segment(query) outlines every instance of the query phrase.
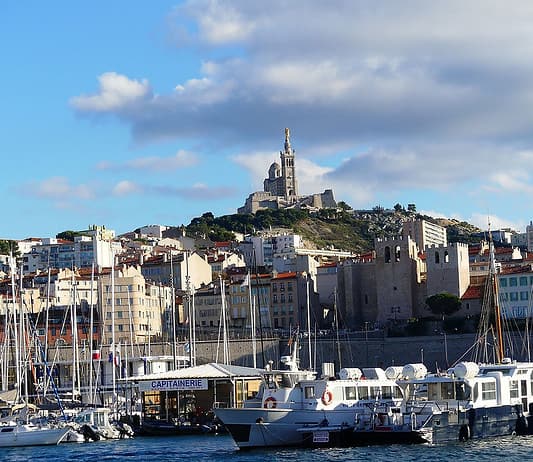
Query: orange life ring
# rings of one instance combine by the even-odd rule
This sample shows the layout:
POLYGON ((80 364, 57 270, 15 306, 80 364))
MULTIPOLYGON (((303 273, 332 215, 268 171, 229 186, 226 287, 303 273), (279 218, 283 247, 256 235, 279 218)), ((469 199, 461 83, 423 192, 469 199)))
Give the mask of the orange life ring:
POLYGON ((323 394, 321 399, 323 404, 327 406, 328 405, 332 402, 333 398, 331 391, 327 390, 325 390, 323 394))
POLYGON ((275 398, 271 396, 267 398, 266 398, 264 402, 264 407, 270 409, 276 408, 277 407, 277 403, 275 398))

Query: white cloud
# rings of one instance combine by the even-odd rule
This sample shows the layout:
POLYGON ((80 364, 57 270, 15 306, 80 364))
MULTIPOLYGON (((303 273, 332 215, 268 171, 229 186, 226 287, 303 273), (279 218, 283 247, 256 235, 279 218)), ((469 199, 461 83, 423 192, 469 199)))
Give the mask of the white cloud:
POLYGON ((188 2, 183 6, 175 9, 173 15, 179 18, 180 16, 185 14, 194 17, 198 24, 199 34, 203 41, 213 45, 229 44, 244 40, 249 37, 254 29, 254 23, 250 19, 245 17, 239 9, 233 7, 230 2, 219 0, 201 0, 197 2, 188 2))
POLYGON ((179 150, 175 155, 167 157, 152 156, 148 157, 143 157, 126 161, 122 163, 115 163, 107 161, 100 162, 96 167, 100 170, 136 170, 156 172, 169 171, 192 167, 198 164, 198 158, 194 153, 184 150, 179 150))
POLYGON ((143 192, 143 188, 136 183, 128 180, 122 180, 115 185, 112 191, 113 195, 120 196, 124 196, 141 193, 143 192))
POLYGON ((52 177, 39 182, 33 182, 26 185, 24 187, 29 194, 42 198, 55 199, 61 199, 63 200, 70 199, 92 200, 95 196, 94 188, 85 184, 71 185, 68 179, 64 177, 52 177))
MULTIPOLYGON (((174 91, 153 96, 148 83, 113 73, 100 76, 100 90, 94 95, 73 97, 72 106, 86 113, 114 112, 130 126, 135 141, 149 142, 164 139, 184 139, 241 153, 232 159, 249 171, 256 191, 261 189, 269 164, 278 160, 274 153, 265 154, 273 145, 272 133, 288 125, 298 137, 297 166, 300 190, 305 193, 333 187, 338 198, 365 208, 377 199, 414 191, 427 197, 430 192, 444 198, 459 190, 462 198, 477 199, 488 193, 527 196, 533 188, 530 172, 533 165, 533 82, 529 77, 533 71, 533 27, 533 3, 517 0, 512 8, 496 0, 382 2, 378 8, 373 0, 353 2, 334 0, 326 5, 321 0, 252 2, 245 0, 187 0, 170 15, 176 29, 170 33, 200 53, 198 74, 176 83, 174 91), (298 153, 338 156, 340 145, 347 160, 332 170, 307 162, 298 153)), ((164 158, 145 158, 121 167, 164 164, 164 158)), ((167 189, 168 194, 185 192, 167 189)), ((426 208, 442 206, 425 204, 426 208)))
POLYGON ((533 187, 530 176, 527 172, 523 170, 517 171, 512 169, 507 171, 500 171, 491 175, 491 179, 494 185, 491 189, 498 192, 508 192, 529 194, 533 194, 533 187))
POLYGON ((93 95, 87 96, 84 95, 71 98, 70 102, 72 106, 81 111, 105 112, 110 111, 119 110, 128 105, 137 101, 141 100, 150 94, 150 88, 147 80, 140 81, 132 80, 125 76, 112 72, 108 72, 99 76, 99 92, 93 95))
POLYGON ((505 228, 509 228, 515 231, 520 232, 525 232, 525 228, 527 224, 525 221, 515 221, 511 220, 498 216, 490 214, 484 214, 476 212, 464 220, 478 227, 483 230, 487 230, 490 222, 490 229, 495 230, 505 228))

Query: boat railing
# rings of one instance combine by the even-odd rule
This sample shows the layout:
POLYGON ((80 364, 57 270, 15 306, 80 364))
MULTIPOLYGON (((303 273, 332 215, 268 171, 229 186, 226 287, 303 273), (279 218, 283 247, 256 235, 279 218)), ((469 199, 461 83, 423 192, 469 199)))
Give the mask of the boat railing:
POLYGON ((444 412, 449 411, 450 407, 448 401, 423 401, 415 400, 413 401, 409 401, 406 405, 406 410, 409 412, 414 412, 418 414, 422 414, 426 412, 433 412, 435 409, 439 412, 444 412))
POLYGON ((230 407, 228 402, 225 402, 217 401, 213 403, 213 409, 224 408, 228 408, 230 407))

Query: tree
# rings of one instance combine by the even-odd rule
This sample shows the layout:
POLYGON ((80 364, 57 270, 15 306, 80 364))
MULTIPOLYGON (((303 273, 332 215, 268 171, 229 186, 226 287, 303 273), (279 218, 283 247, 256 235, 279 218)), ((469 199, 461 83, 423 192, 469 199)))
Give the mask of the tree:
POLYGON ((457 312, 461 307, 461 303, 460 299, 456 296, 449 293, 444 292, 437 294, 431 296, 426 299, 426 303, 432 313, 441 317, 448 316, 457 312))
POLYGON ((75 236, 78 236, 83 235, 80 232, 71 230, 65 230, 65 231, 58 233, 56 236, 57 239, 63 239, 69 241, 74 241, 75 236))
POLYGON ((16 257, 20 254, 17 242, 12 240, 0 240, 0 255, 7 255, 11 254, 16 257))

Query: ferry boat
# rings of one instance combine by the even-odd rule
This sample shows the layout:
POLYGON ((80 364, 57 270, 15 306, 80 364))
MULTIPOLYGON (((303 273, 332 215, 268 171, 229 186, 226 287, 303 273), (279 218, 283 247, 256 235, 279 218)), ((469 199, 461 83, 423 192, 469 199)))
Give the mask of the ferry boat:
POLYGON ((354 415, 369 413, 378 400, 384 405, 399 406, 404 398, 401 387, 393 380, 388 379, 382 368, 355 369, 342 369, 339 374, 339 379, 332 377, 317 378, 315 372, 298 370, 294 352, 292 357, 283 357, 282 362, 289 368, 285 370, 266 370, 263 375, 263 382, 257 394, 253 399, 247 400, 242 408, 214 408, 215 414, 223 423, 239 448, 271 447, 278 446, 301 446, 315 443, 324 444, 336 444, 336 437, 344 434, 345 430, 353 430, 355 426, 354 415))

